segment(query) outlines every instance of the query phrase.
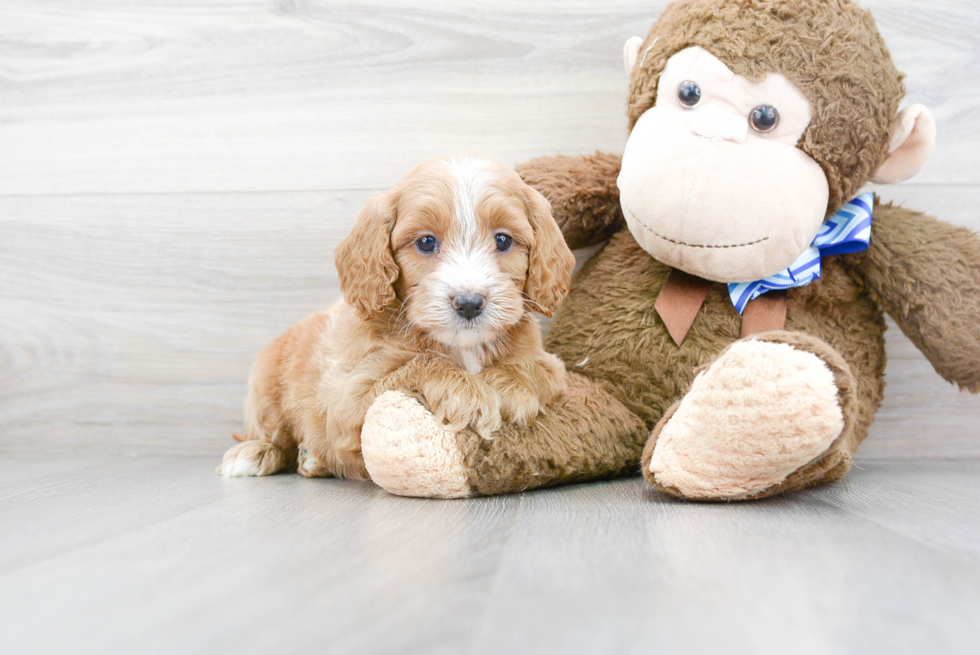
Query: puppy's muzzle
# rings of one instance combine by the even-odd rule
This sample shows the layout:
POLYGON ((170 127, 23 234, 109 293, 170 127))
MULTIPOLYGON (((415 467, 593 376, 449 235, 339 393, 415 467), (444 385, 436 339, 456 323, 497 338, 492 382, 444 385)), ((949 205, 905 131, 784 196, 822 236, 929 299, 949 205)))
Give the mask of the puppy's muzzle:
POLYGON ((458 315, 463 318, 469 320, 476 318, 484 309, 486 302, 485 296, 478 293, 463 292, 453 298, 452 305, 458 315))

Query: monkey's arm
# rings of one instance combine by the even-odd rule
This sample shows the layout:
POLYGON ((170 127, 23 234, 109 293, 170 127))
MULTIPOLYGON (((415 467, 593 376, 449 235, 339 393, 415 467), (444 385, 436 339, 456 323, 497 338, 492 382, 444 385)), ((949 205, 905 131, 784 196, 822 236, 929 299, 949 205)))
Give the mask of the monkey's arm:
POLYGON ((619 193, 616 181, 621 166, 621 156, 596 152, 592 155, 577 157, 558 156, 534 159, 517 167, 517 171, 526 182, 545 196, 551 204, 554 217, 560 227, 568 246, 573 249, 583 248, 600 243, 619 230, 623 224, 623 217, 619 202, 619 193))
POLYGON ((844 257, 843 262, 863 284, 872 297, 897 323, 905 334, 923 353, 942 377, 974 393, 980 392, 980 237, 968 229, 951 225, 923 214, 886 203, 876 204, 869 250, 844 257))

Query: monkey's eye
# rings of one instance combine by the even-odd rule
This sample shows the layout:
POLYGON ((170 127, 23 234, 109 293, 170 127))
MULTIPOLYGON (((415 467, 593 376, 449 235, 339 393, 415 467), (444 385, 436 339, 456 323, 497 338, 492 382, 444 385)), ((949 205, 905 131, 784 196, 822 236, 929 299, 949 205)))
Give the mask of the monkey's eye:
POLYGON ((500 233, 495 236, 496 251, 501 252, 506 252, 510 250, 513 244, 513 239, 511 236, 504 233, 500 233))
POLYGON ((749 117, 749 121, 752 128, 756 131, 762 133, 770 132, 778 125, 779 119, 779 114, 775 107, 768 105, 761 105, 751 111, 749 117))
POLYGON ((425 235, 418 239, 415 244, 418 250, 424 254, 428 254, 434 252, 437 246, 437 241, 435 237, 430 235, 425 235))
POLYGON ((701 97, 701 90, 696 82, 688 80, 681 83, 678 92, 678 99, 681 104, 688 108, 693 108, 699 104, 701 97))

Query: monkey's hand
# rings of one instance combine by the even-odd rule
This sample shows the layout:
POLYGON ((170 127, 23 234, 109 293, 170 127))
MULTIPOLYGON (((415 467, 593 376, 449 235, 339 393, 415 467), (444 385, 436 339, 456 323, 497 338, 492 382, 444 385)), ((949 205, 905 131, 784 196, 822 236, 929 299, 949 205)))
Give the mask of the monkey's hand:
POLYGON ((551 203, 553 216, 560 227, 567 244, 573 250, 595 245, 609 238, 625 224, 619 202, 619 192, 616 182, 621 163, 621 156, 596 152, 592 155, 577 157, 558 156, 534 159, 517 167, 517 171, 526 182, 542 194, 551 203))
POLYGON ((915 211, 876 202, 870 249, 843 258, 844 265, 861 281, 870 295, 896 322, 904 333, 920 350, 944 379, 974 393, 980 392, 980 247, 980 236, 967 229, 951 225, 915 211))

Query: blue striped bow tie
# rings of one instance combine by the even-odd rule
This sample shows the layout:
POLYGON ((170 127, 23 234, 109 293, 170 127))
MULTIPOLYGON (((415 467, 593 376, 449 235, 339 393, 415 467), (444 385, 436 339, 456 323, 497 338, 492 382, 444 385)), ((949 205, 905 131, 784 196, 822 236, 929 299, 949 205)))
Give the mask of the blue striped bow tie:
POLYGON ((857 252, 867 249, 870 239, 874 197, 870 192, 859 195, 823 223, 811 246, 787 268, 780 272, 760 280, 748 282, 727 284, 729 293, 736 310, 741 314, 748 302, 769 291, 806 286, 821 276, 821 256, 857 252))

